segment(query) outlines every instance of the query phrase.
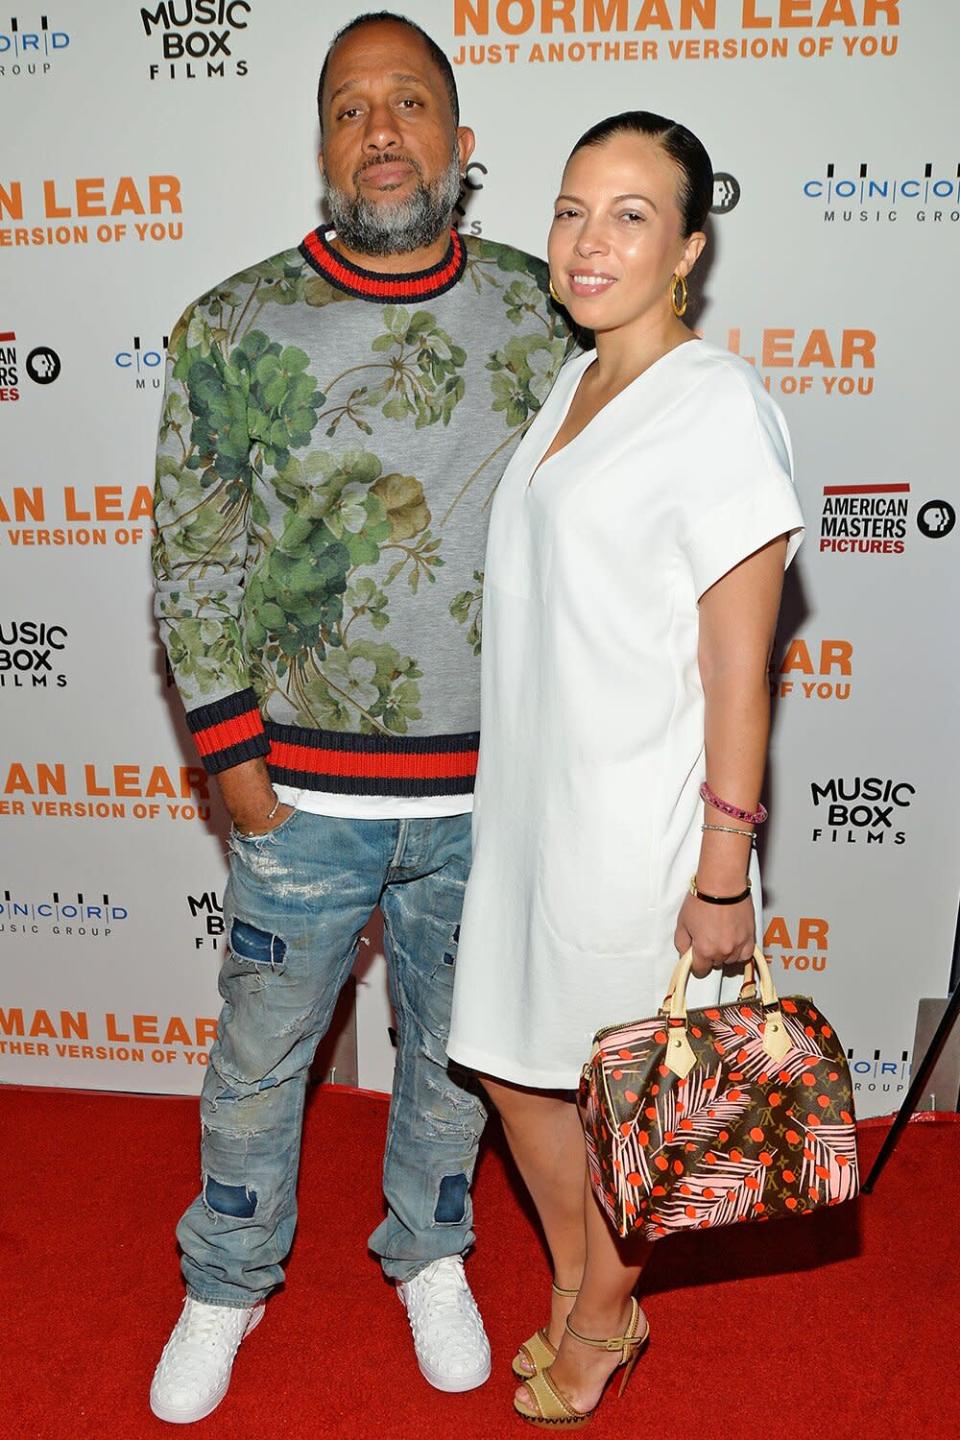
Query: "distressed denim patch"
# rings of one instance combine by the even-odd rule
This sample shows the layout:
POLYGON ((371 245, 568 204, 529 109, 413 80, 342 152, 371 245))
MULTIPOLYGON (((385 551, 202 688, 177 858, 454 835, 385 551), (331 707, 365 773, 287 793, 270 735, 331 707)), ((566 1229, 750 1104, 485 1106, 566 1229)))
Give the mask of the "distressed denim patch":
POLYGON ((257 1211, 257 1193, 243 1186, 226 1185, 207 1175, 204 1190, 204 1197, 207 1205, 213 1212, 237 1218, 251 1219, 257 1211))
POLYGON ((448 1175, 443 1177, 440 1184, 438 1198, 434 1214, 434 1223, 455 1225, 462 1223, 465 1215, 465 1203, 468 1186, 467 1176, 463 1173, 448 1175))
POLYGON ((230 948, 237 957, 277 970, 283 967, 286 954, 286 943, 281 936, 264 931, 236 917, 232 923, 230 935, 230 948))

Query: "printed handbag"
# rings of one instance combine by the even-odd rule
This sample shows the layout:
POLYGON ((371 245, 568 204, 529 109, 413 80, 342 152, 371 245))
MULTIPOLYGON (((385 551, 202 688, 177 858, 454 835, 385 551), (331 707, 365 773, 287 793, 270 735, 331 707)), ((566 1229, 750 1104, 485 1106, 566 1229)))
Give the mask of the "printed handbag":
POLYGON ((651 1241, 679 1231, 798 1215, 854 1198, 859 1187, 854 1110, 849 1070, 837 1034, 808 997, 778 998, 767 961, 757 948, 736 1003, 687 1012, 685 994, 692 962, 692 950, 680 958, 662 1009, 657 1017, 599 1030, 580 1082, 579 1101, 584 1116, 590 1181, 603 1208, 621 1237, 640 1230, 651 1241), (754 967, 761 980, 757 999, 754 967))

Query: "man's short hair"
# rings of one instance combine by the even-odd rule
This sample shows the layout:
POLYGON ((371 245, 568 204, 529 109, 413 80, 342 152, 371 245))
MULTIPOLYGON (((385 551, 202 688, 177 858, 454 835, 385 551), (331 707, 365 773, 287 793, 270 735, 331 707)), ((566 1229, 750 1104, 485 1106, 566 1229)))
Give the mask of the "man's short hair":
POLYGON ((407 17, 385 10, 363 13, 342 27, 333 37, 328 47, 320 73, 317 95, 318 114, 321 132, 323 128, 323 94, 331 55, 339 42, 349 34, 362 26, 380 22, 389 22, 404 26, 421 38, 425 45, 431 59, 443 77, 450 103, 455 127, 459 126, 460 113, 458 92, 453 70, 448 57, 425 30, 407 17))

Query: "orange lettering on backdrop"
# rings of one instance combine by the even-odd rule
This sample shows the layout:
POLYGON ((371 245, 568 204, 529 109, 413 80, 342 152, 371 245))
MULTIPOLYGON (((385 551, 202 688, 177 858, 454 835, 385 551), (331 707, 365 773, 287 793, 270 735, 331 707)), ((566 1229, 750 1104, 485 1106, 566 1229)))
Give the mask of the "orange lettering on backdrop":
POLYGON ((825 919, 813 917, 801 917, 798 922, 796 946, 792 943, 790 929, 785 916, 773 916, 764 933, 763 945, 764 951, 775 946, 788 951, 795 949, 802 950, 808 948, 812 941, 818 950, 827 950, 829 925, 825 919))
POLYGON ((98 519, 107 520, 120 520, 125 519, 122 508, 122 489, 118 486, 104 486, 95 488, 96 515, 98 519))
POLYGON ((22 186, 21 182, 11 182, 9 189, 0 184, 0 219, 6 217, 12 220, 23 220, 22 186))
POLYGON ((807 645, 802 639, 793 639, 788 647, 780 668, 780 673, 785 674, 798 670, 804 674, 813 675, 814 669, 807 645))
POLYGON ((37 766, 37 788, 39 794, 46 795, 51 793, 64 796, 67 792, 65 767, 61 762, 52 767, 40 761, 37 766))
POLYGON ((824 918, 802 917, 799 922, 798 929, 798 948, 806 949, 812 940, 817 949, 827 950, 829 925, 824 918))
POLYGON ((890 26, 896 26, 900 24, 899 7, 899 0, 864 0, 864 25, 873 25, 877 23, 877 18, 882 14, 890 26))
POLYGON ((145 798, 152 798, 158 794, 164 795, 170 798, 176 798, 177 793, 170 776, 165 767, 157 764, 153 769, 143 793, 145 798))
POLYGON ((192 1044, 192 1039, 183 1020, 175 1016, 170 1018, 163 1035, 162 1044, 167 1045, 175 1042, 187 1046, 192 1044))
POLYGON ((196 1018, 196 1034, 198 1046, 205 1047, 212 1043, 216 1037, 218 1020, 206 1018, 196 1018))
POLYGON ((138 486, 135 490, 131 504, 126 519, 133 520, 144 517, 151 518, 153 512, 152 507, 153 501, 151 488, 147 486, 138 486))
POLYGON ((496 11, 496 20, 499 28, 509 34, 521 34, 531 29, 535 22, 535 8, 533 0, 498 0, 496 11), (520 12, 519 19, 514 19, 514 12, 519 5, 520 12))
POLYGON ((104 202, 103 189, 105 182, 103 178, 85 178, 76 180, 77 216, 104 216, 107 212, 104 202))
POLYGON ((666 0, 644 0, 634 25, 634 30, 644 30, 650 26, 666 30, 672 30, 673 26, 666 0))
POLYGON ((159 1041, 158 1018, 154 1015, 141 1015, 133 1014, 132 1021, 134 1040, 139 1043, 150 1043, 159 1041))
POLYGON ((839 640, 822 640, 820 650, 820 675, 829 675, 835 666, 842 675, 852 675, 852 659, 853 647, 850 642, 839 640))
POLYGON ((780 11, 779 20, 780 26, 784 28, 813 26, 813 18, 810 13, 812 0, 780 0, 780 11))
POLYGON ((112 1013, 108 1012, 105 1017, 105 1023, 107 1038, 111 1041, 129 1041, 130 1037, 127 1033, 123 1032, 118 1029, 116 1016, 112 1013))
POLYGON ((46 1011, 42 1010, 37 1010, 28 1033, 32 1038, 42 1034, 52 1038, 57 1038, 57 1031, 46 1011))
POLYGON ((832 351, 824 329, 813 329, 803 349, 798 363, 801 368, 813 364, 820 364, 833 368, 835 363, 832 351))
POLYGON ((89 1039, 87 1012, 76 1012, 76 1014, 66 1011, 60 1011, 60 1020, 61 1034, 65 1039, 75 1034, 80 1039, 89 1039))
POLYGON ((84 764, 84 770, 85 786, 87 795, 92 796, 96 795, 103 796, 109 795, 110 791, 108 787, 99 786, 97 783, 96 766, 92 764, 84 764))
POLYGON ((871 369, 875 367, 874 351, 876 346, 876 336, 873 331, 846 329, 842 332, 841 365, 845 368, 851 368, 855 358, 859 360, 864 369, 871 369))
POLYGON ((141 796, 139 765, 115 765, 113 769, 114 783, 114 792, 117 796, 130 797, 137 797, 141 796))
POLYGON ((42 187, 44 200, 44 210, 46 217, 53 218, 69 216, 72 212, 69 206, 63 207, 57 204, 56 188, 55 183, 51 178, 43 181, 42 187))
POLYGON ((142 200, 132 177, 122 176, 118 182, 110 212, 112 216, 127 213, 143 215, 145 211, 142 200))
MULTIPOLYGON (((44 493, 41 487, 34 487, 30 492, 22 487, 13 487, 12 500, 15 520, 21 522, 28 518, 41 521, 45 519, 44 493)), ((0 500, 0 521, 10 523, 11 517, 1 497, 0 500)))
POLYGON ((772 26, 772 18, 768 15, 757 16, 755 10, 756 0, 743 0, 742 23, 743 28, 768 28, 772 26))
POLYGON ((64 511, 66 520, 82 520, 89 521, 92 513, 88 510, 78 510, 77 505, 76 492, 74 487, 68 486, 64 488, 64 511))
POLYGON ((792 329, 765 329, 763 333, 761 360, 761 364, 766 367, 789 367, 792 363, 792 342, 796 332, 792 329))
POLYGON ((541 27, 547 33, 553 33, 557 21, 564 32, 569 33, 575 32, 577 27, 574 15, 575 0, 542 0, 541 19, 541 27))
POLYGON ((583 29, 585 33, 616 31, 625 31, 628 27, 627 0, 584 0, 583 21, 583 29))
POLYGON ((466 36, 468 21, 475 35, 489 35, 489 0, 454 0, 454 36, 466 36))
POLYGON ((209 799, 209 777, 206 771, 201 767, 189 767, 180 767, 180 793, 183 798, 190 798, 194 791, 198 799, 209 799))
POLYGON ((818 25, 829 25, 839 21, 845 25, 854 26, 858 23, 855 9, 852 0, 828 0, 819 16, 818 25))

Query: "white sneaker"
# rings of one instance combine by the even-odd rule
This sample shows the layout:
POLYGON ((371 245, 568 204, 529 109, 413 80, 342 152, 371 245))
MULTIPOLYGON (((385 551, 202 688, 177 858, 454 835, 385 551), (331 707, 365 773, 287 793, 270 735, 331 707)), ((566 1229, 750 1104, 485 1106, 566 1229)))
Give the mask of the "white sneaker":
POLYGON ((264 1304, 249 1308, 239 1308, 202 1303, 187 1297, 181 1314, 164 1349, 154 1375, 150 1392, 150 1408, 159 1419, 173 1423, 191 1423, 206 1417, 218 1406, 228 1389, 235 1354, 242 1340, 263 1318, 264 1304))
POLYGON ((406 1309, 412 1332, 417 1360, 422 1374, 433 1387, 446 1392, 464 1392, 482 1385, 491 1374, 491 1352, 480 1314, 464 1273, 461 1256, 450 1256, 433 1261, 407 1282, 398 1284, 397 1292, 406 1309))

